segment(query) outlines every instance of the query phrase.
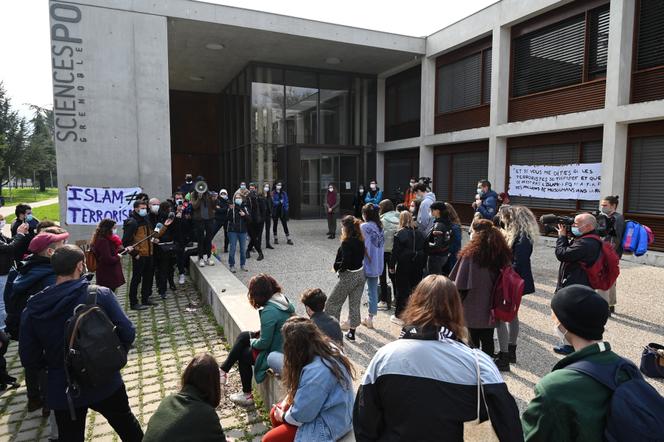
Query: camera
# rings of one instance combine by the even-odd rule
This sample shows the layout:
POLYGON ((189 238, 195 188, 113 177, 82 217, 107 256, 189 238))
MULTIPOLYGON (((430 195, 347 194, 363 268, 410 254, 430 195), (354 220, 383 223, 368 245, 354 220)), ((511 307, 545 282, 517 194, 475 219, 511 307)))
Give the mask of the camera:
POLYGON ((544 234, 546 235, 557 232, 556 228, 560 224, 564 225, 567 229, 568 233, 571 231, 571 227, 574 222, 574 217, 570 216, 557 215, 553 214, 546 214, 541 216, 539 221, 543 225, 544 229, 544 234))
POLYGON ((419 177, 418 180, 418 182, 423 184, 428 188, 426 189, 431 189, 432 179, 431 177, 419 177))

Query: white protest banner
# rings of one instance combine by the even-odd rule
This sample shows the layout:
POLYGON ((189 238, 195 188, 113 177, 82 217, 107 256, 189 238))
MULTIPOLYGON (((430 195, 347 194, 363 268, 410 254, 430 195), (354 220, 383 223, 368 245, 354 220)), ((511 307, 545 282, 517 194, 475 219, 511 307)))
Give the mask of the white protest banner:
POLYGON ((136 195, 142 191, 140 187, 124 188, 106 188, 73 186, 67 185, 67 192, 66 223, 69 225, 95 225, 104 218, 110 218, 120 224, 127 218, 133 209, 133 205, 136 195))
POLYGON ((601 163, 585 163, 581 164, 571 164, 558 166, 542 165, 510 165, 509 188, 508 192, 510 196, 520 196, 556 199, 600 200, 601 163))

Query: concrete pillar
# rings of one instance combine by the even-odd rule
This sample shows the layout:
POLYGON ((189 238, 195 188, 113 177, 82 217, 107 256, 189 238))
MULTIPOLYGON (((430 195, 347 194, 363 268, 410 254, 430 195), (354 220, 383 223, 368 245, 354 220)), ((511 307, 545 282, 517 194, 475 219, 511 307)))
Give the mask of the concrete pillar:
POLYGON ((385 111, 385 78, 377 78, 377 105, 376 112, 377 120, 376 129, 377 133, 376 136, 376 140, 377 144, 385 142, 385 118, 386 120, 385 111))
MULTIPOLYGON (((385 192, 387 190, 384 188, 385 178, 385 153, 381 151, 376 151, 376 176, 375 178, 378 186, 385 192)), ((368 176, 366 181, 365 186, 368 186, 368 180, 372 179, 368 176)))
POLYGON ((613 112, 616 106, 629 104, 632 64, 632 57, 635 10, 635 2, 631 0, 610 0, 610 15, 606 88, 606 108, 613 112))
POLYGON ((509 90, 510 66, 510 51, 511 39, 510 28, 497 26, 493 29, 492 38, 492 63, 491 86, 490 120, 492 126, 508 123, 509 90))
POLYGON ((604 124, 603 137, 602 159, 601 180, 601 197, 608 195, 620 195, 620 202, 618 210, 622 212, 623 208, 625 185, 625 170, 628 159, 627 158, 628 125, 614 122, 608 122, 604 124))
POLYGON ((434 150, 433 146, 427 146, 424 141, 426 136, 434 134, 435 96, 436 87, 435 83, 436 77, 436 62, 434 58, 423 57, 421 71, 421 96, 420 119, 420 135, 419 158, 419 175, 433 178, 434 160, 434 150))
POLYGON ((504 137, 491 136, 489 140, 488 171, 488 179, 492 185, 492 189, 499 193, 507 190, 509 184, 506 180, 506 176, 507 146, 507 139, 504 137))

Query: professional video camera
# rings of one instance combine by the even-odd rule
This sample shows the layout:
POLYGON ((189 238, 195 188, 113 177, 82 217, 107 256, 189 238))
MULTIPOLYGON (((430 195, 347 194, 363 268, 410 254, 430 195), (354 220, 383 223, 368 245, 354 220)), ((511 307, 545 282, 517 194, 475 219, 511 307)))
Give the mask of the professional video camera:
POLYGON ((432 180, 431 177, 419 177, 418 180, 418 182, 426 185, 428 189, 431 189, 432 180))
MULTIPOLYGON (((556 231, 556 227, 560 224, 564 225, 567 229, 568 234, 571 234, 571 227, 574 222, 575 216, 581 213, 589 213, 587 212, 580 212, 571 216, 547 214, 541 216, 539 221, 544 227, 545 236, 556 231)), ((588 212, 594 216, 597 222, 597 234, 602 237, 606 236, 614 232, 614 219, 606 215, 600 211, 588 212)))

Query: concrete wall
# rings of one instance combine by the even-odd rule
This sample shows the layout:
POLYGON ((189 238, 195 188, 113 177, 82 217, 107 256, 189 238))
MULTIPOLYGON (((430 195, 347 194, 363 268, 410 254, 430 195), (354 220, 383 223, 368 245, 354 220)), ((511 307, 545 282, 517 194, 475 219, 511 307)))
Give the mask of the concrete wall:
MULTIPOLYGON (((167 37, 166 18, 103 8, 67 4, 49 1, 53 63, 54 107, 56 119, 56 144, 61 220, 66 220, 66 185, 103 187, 142 187, 148 194, 163 197, 171 191, 167 37), (72 90, 66 89, 65 85, 74 85, 72 90)), ((73 239, 88 238, 93 227, 67 225, 73 239)))

